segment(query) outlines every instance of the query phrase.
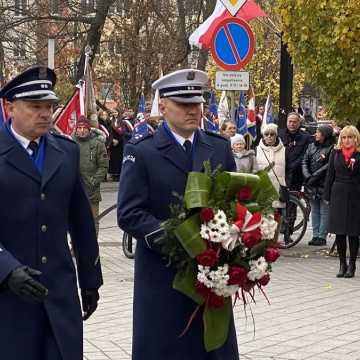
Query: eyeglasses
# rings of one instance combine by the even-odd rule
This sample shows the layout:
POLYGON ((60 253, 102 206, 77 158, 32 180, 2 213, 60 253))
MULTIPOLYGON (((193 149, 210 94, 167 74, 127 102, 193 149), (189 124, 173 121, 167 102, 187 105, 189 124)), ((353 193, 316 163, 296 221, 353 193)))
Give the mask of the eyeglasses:
POLYGON ((277 135, 274 133, 264 133, 264 136, 268 137, 266 136, 273 137, 277 135))

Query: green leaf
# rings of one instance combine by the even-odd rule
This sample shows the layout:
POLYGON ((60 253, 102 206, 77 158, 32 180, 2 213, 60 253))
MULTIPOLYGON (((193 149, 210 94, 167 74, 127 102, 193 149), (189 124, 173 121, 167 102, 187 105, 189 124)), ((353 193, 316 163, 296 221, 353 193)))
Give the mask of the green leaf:
POLYGON ((182 293, 190 298, 195 302, 200 305, 204 304, 204 300, 201 295, 197 293, 195 286, 197 279, 197 271, 196 264, 197 263, 193 262, 188 264, 187 268, 184 270, 180 270, 177 272, 173 281, 173 288, 178 291, 182 293))
POLYGON ((265 249, 266 249, 268 245, 268 241, 264 240, 255 245, 250 251, 250 258, 253 259, 253 258, 257 258, 264 255, 265 249))
POLYGON ((211 188, 211 178, 207 175, 203 173, 195 172, 190 172, 188 176, 185 192, 185 197, 184 195, 185 202, 187 209, 199 208, 203 207, 207 207, 208 205, 209 196, 211 188))
POLYGON ((259 186, 259 178, 257 175, 240 173, 235 173, 231 172, 230 175, 230 180, 228 186, 227 192, 227 196, 228 198, 232 198, 239 191, 241 187, 247 186, 251 188, 254 194, 255 193, 256 193, 259 186))
POLYGON ((261 209, 260 205, 256 202, 249 202, 244 204, 246 207, 252 214, 261 210, 261 209))
POLYGON ((214 200, 215 201, 219 201, 225 198, 229 182, 230 182, 230 177, 229 173, 223 172, 219 173, 217 173, 214 178, 214 181, 213 188, 211 196, 214 200))
POLYGON ((225 303, 223 307, 219 308, 210 308, 206 306, 204 310, 203 316, 204 328, 204 342, 205 348, 207 352, 215 350, 223 346, 227 339, 229 332, 230 323, 232 315, 232 306, 231 297, 225 299, 225 303))
POLYGON ((207 249, 207 245, 204 239, 201 238, 200 233, 201 223, 200 218, 198 213, 192 216, 186 220, 175 229, 174 233, 177 238, 191 258, 195 258, 198 255, 203 252, 207 249))
POLYGON ((264 211, 268 210, 272 210, 272 205, 273 201, 279 200, 279 196, 271 181, 267 172, 262 170, 257 173, 257 175, 259 178, 259 185, 255 195, 256 199, 257 202, 260 207, 260 209, 264 211))

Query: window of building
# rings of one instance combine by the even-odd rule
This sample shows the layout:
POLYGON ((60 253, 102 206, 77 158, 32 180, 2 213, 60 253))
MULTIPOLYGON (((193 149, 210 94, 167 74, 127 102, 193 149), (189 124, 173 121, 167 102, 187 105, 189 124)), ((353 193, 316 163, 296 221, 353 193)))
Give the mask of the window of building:
POLYGON ((110 7, 110 13, 113 14, 118 14, 122 16, 126 16, 126 14, 130 11, 130 7, 132 2, 132 0, 115 0, 114 4, 110 7))
POLYGON ((114 96, 113 83, 107 82, 106 83, 102 83, 100 87, 100 91, 99 96, 101 100, 112 101, 114 100, 114 96))
POLYGON ((26 49, 25 42, 21 41, 18 41, 15 48, 13 50, 14 57, 19 58, 24 58, 26 55, 26 49))
POLYGON ((84 12, 89 13, 95 12, 96 6, 96 0, 81 0, 81 7, 84 12))
POLYGON ((20 16, 24 15, 24 13, 27 9, 27 0, 15 0, 14 6, 14 10, 15 16, 20 16))
POLYGON ((125 42, 123 37, 119 38, 117 38, 115 42, 115 46, 114 51, 116 55, 121 55, 124 51, 125 46, 125 42))
POLYGON ((51 0, 51 7, 50 9, 52 14, 59 14, 59 0, 51 0))

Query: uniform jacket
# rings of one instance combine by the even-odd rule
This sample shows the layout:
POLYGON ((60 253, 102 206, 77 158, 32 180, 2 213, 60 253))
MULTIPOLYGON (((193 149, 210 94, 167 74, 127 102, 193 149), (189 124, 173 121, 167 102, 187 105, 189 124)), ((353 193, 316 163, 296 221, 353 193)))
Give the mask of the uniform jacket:
POLYGON ((291 188, 299 188, 303 185, 302 166, 302 160, 306 150, 308 146, 311 141, 311 137, 305 132, 299 129, 296 133, 291 133, 286 129, 281 129, 279 132, 279 136, 285 148, 286 174, 286 181, 287 185, 291 188))
POLYGON ((79 170, 79 149, 75 142, 59 135, 45 134, 45 153, 44 170, 41 176, 33 161, 25 150, 3 126, 0 131, 0 221, 1 225, 0 248, 0 284, 4 281, 11 271, 21 265, 29 266, 42 272, 38 280, 48 288, 49 294, 44 304, 36 305, 26 303, 7 289, 0 290, 0 305, 1 313, 0 340, 1 358, 5 360, 38 360, 43 358, 38 352, 39 340, 44 329, 43 316, 45 310, 58 346, 64 360, 82 360, 82 316, 78 295, 75 269, 67 242, 67 232, 70 232, 77 258, 78 279, 81 289, 95 289, 101 287, 102 279, 98 248, 94 224, 89 203, 82 185, 79 170))
MULTIPOLYGON (((159 232, 160 223, 170 217, 170 204, 178 201, 175 193, 183 195, 189 170, 186 155, 181 146, 166 133, 162 125, 156 132, 140 140, 131 139, 125 149, 123 164, 119 187, 118 208, 118 222, 120 227, 138 240, 135 259, 134 309, 133 316, 133 360, 140 360, 230 360, 238 360, 238 354, 235 330, 232 324, 227 342, 220 350, 207 354, 203 346, 201 313, 196 317, 188 333, 184 337, 179 338, 196 306, 193 301, 172 288, 175 270, 166 266, 166 262, 159 253, 155 251, 153 241, 159 232)), ((204 161, 209 160, 214 169, 221 164, 223 169, 234 171, 235 165, 230 146, 230 142, 219 135, 204 132, 199 130, 193 158, 193 171, 202 171, 204 161)))
POLYGON ((354 166, 352 167, 347 165, 343 156, 340 150, 334 150, 330 156, 329 165, 324 191, 323 199, 330 202, 329 232, 343 235, 356 236, 360 235, 360 153, 356 152, 352 157, 354 160, 354 166))
POLYGON ((305 153, 302 164, 302 169, 305 182, 305 189, 307 189, 311 196, 318 197, 322 195, 331 151, 332 151, 333 147, 331 139, 328 140, 330 141, 323 144, 316 142, 309 145, 305 153))
POLYGON ((107 173, 109 162, 105 144, 95 136, 91 136, 87 139, 82 140, 78 138, 76 139, 80 148, 80 170, 84 183, 86 192, 91 202, 97 202, 101 201, 100 185, 107 173))

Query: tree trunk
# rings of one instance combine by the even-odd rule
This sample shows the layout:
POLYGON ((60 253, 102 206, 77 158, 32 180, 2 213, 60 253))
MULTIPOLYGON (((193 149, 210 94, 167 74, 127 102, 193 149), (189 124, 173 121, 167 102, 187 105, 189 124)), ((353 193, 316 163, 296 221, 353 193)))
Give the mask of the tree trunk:
POLYGON ((186 30, 186 13, 185 4, 184 0, 177 0, 178 16, 178 29, 179 33, 178 37, 179 47, 179 53, 180 51, 179 58, 182 59, 180 63, 182 67, 188 67, 188 61, 187 56, 189 52, 188 49, 188 40, 186 30))
POLYGON ((94 20, 91 25, 87 36, 86 40, 82 46, 81 54, 79 62, 77 68, 76 83, 82 78, 84 74, 85 58, 85 48, 88 44, 92 50, 89 61, 90 65, 92 65, 95 55, 98 50, 104 25, 109 11, 110 6, 114 3, 115 0, 104 0, 97 2, 96 14, 94 20))

